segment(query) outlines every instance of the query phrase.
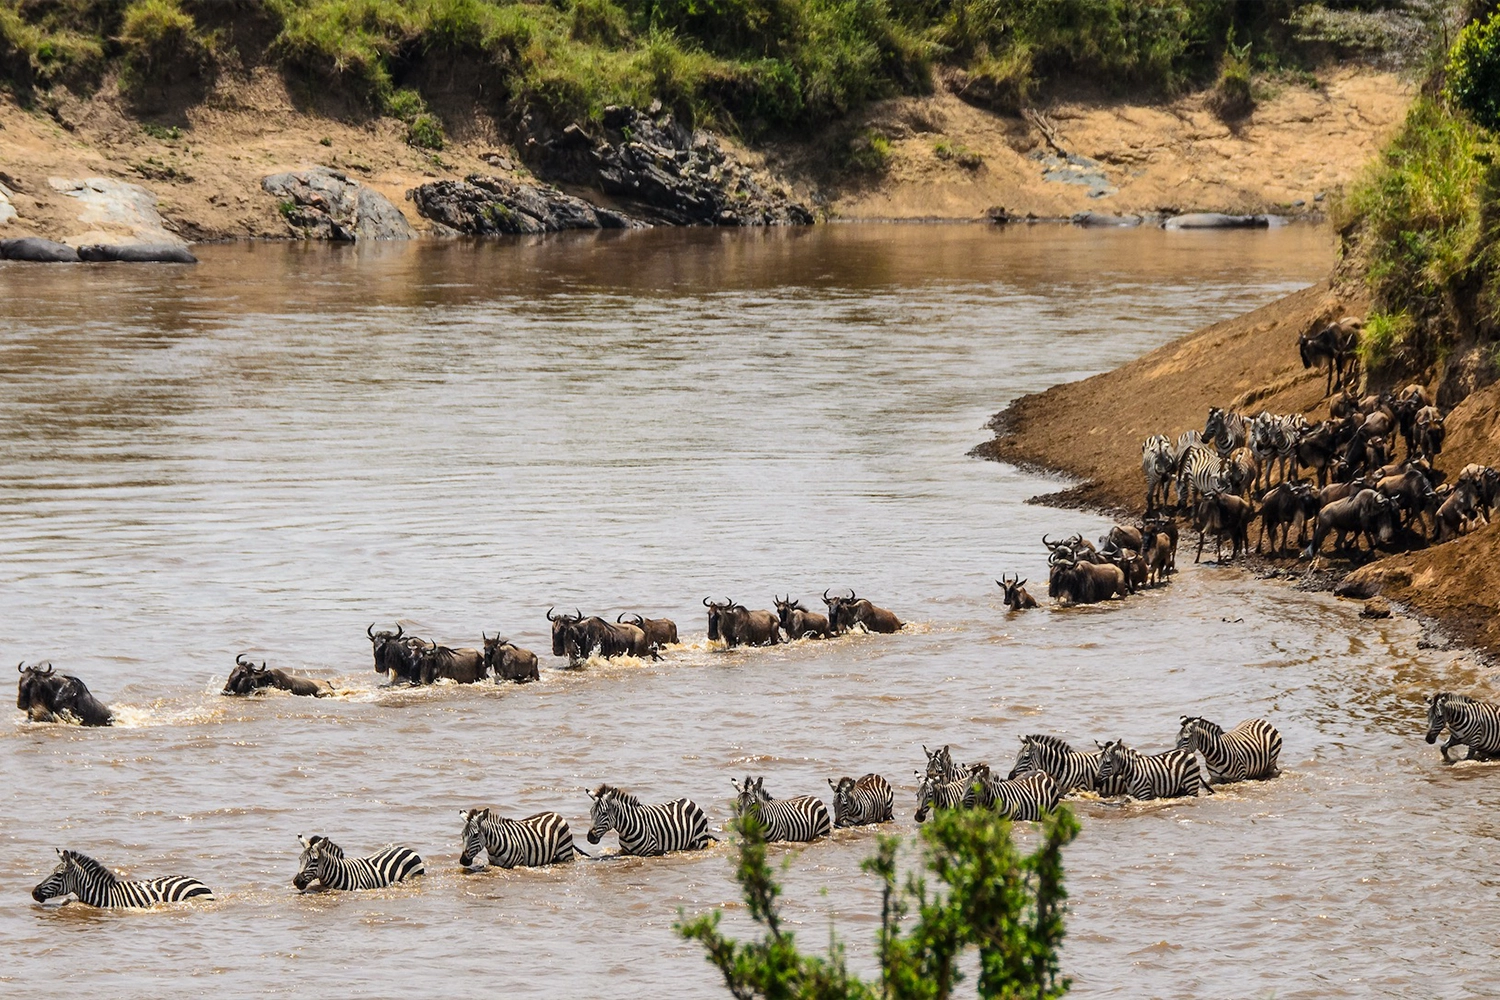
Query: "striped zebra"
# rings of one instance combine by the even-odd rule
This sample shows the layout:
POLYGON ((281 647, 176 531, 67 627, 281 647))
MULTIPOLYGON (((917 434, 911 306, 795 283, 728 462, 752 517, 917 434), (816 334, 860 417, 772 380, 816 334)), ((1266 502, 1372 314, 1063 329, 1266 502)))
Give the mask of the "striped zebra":
POLYGON ((602 784, 590 794, 592 826, 587 835, 588 842, 596 845, 610 829, 617 830, 621 855, 657 856, 676 851, 702 849, 717 838, 708 833, 706 814, 693 802, 686 798, 649 806, 644 805, 634 795, 612 786, 602 784))
POLYGON ((1259 477, 1259 465, 1250 448, 1238 448, 1230 457, 1221 460, 1219 479, 1221 491, 1246 498, 1252 491, 1259 477))
POLYGON ((950 745, 945 745, 936 751, 928 751, 924 744, 923 749, 928 759, 926 775, 942 783, 946 783, 966 778, 971 774, 971 769, 964 765, 955 763, 951 756, 950 745))
POLYGON ((856 780, 847 776, 841 777, 837 783, 827 779, 833 791, 834 811, 834 826, 839 828, 888 822, 894 818, 894 797, 892 787, 881 775, 869 773, 856 780))
POLYGON ((1468 747, 1466 759, 1485 760, 1500 757, 1500 706, 1463 695, 1449 692, 1438 692, 1427 700, 1428 728, 1425 739, 1428 744, 1434 743, 1445 726, 1449 731, 1449 738, 1440 748, 1443 760, 1450 763, 1449 751, 1455 744, 1468 747))
POLYGON ((1194 796, 1204 787, 1200 770, 1193 754, 1182 750, 1173 750, 1148 756, 1141 754, 1117 740, 1102 745, 1101 780, 1107 781, 1118 774, 1124 781, 1126 794, 1138 800, 1194 796))
POLYGON ((916 773, 919 779, 919 786, 917 794, 917 809, 914 817, 917 823, 924 822, 930 809, 973 808, 976 802, 975 783, 968 774, 945 780, 937 775, 916 773))
POLYGON ((324 836, 316 835, 297 838, 304 847, 299 859, 299 869, 293 881, 294 888, 305 892, 315 881, 322 890, 357 890, 382 888, 425 873, 422 858, 409 848, 397 846, 389 847, 367 858, 345 859, 343 849, 324 836))
POLYGON ((1158 505, 1164 506, 1169 502, 1172 482, 1176 467, 1175 455, 1170 441, 1166 436, 1158 434, 1149 438, 1143 443, 1141 464, 1147 487, 1146 511, 1153 511, 1158 505))
POLYGON ((1179 504, 1191 504, 1221 489, 1220 477, 1223 461, 1213 449, 1205 445, 1192 445, 1182 456, 1179 466, 1177 485, 1179 504))
POLYGON ((1124 795, 1124 781, 1117 774, 1107 783, 1101 782, 1100 771, 1103 750, 1076 751, 1065 741, 1057 737, 1043 734, 1034 734, 1021 737, 1022 748, 1009 777, 1014 778, 1030 770, 1042 770, 1051 775, 1058 786, 1060 794, 1065 795, 1076 789, 1093 791, 1102 796, 1124 795))
POLYGON ((1272 724, 1260 719, 1244 720, 1227 732, 1220 726, 1203 718, 1183 716, 1175 749, 1203 755, 1210 784, 1274 778, 1278 773, 1277 762, 1282 746, 1281 734, 1272 724))
POLYGON ((1212 406, 1209 411, 1202 438, 1212 445, 1220 457, 1226 458, 1237 449, 1246 445, 1248 440, 1249 422, 1242 414, 1212 406))
POLYGON ((59 863, 50 875, 32 890, 32 897, 38 902, 72 894, 83 904, 96 907, 123 908, 143 908, 162 903, 176 903, 195 899, 214 900, 210 886, 196 879, 183 876, 168 876, 139 881, 125 881, 96 860, 77 852, 58 849, 59 863))
POLYGON ((770 842, 781 841, 809 842, 830 835, 832 824, 825 804, 820 798, 813 796, 800 796, 784 799, 775 799, 763 789, 763 777, 752 778, 747 775, 743 784, 733 782, 737 792, 736 816, 755 815, 763 830, 765 839, 770 842))
POLYGON ((1033 770, 1016 777, 1002 779, 992 774, 987 766, 979 766, 973 780, 975 804, 981 808, 993 809, 1015 821, 1039 821, 1043 815, 1057 809, 1060 797, 1059 788, 1052 776, 1041 770, 1033 770))
POLYGON ((459 812, 463 819, 461 867, 471 867, 482 851, 488 855, 489 864, 503 868, 540 866, 573 861, 575 855, 585 855, 575 847, 570 829, 562 816, 554 812, 544 812, 516 820, 500 816, 491 808, 477 808, 459 812))

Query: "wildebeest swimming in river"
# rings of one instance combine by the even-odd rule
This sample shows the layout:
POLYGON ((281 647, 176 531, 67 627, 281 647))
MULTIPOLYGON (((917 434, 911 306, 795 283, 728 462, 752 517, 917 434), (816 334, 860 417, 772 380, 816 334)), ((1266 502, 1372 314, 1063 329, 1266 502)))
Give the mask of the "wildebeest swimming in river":
POLYGON ((708 610, 708 638, 713 641, 723 641, 729 649, 742 645, 752 646, 775 645, 780 642, 780 618, 776 613, 768 611, 752 611, 728 597, 724 603, 714 602, 705 597, 703 604, 708 610))
POLYGON ((375 671, 389 676, 391 685, 401 681, 412 684, 418 683, 418 664, 417 649, 426 646, 425 642, 405 635, 403 626, 398 625, 396 632, 386 631, 374 632, 372 623, 366 630, 372 644, 375 671))
POLYGON ((482 632, 484 665, 485 669, 492 674, 496 682, 507 680, 522 683, 539 679, 538 662, 535 653, 519 647, 498 635, 492 638, 482 632))
POLYGON ((268 687, 290 692, 294 695, 320 697, 334 693, 329 681, 296 676, 279 669, 267 669, 265 662, 257 667, 254 663, 245 659, 245 654, 240 654, 236 659, 236 666, 229 676, 221 693, 225 695, 248 695, 259 689, 268 687))
POLYGON ((655 647, 643 628, 629 623, 611 623, 597 616, 585 617, 576 608, 574 615, 554 615, 550 607, 547 616, 552 626, 553 656, 568 656, 570 664, 579 665, 597 653, 600 657, 634 656, 643 659, 660 659, 655 647))
POLYGON ((83 681, 72 675, 58 675, 50 663, 43 668, 39 665, 26 667, 23 662, 18 664, 19 681, 17 707, 27 712, 29 720, 35 722, 74 722, 86 726, 110 726, 113 721, 111 710, 91 694, 83 681))

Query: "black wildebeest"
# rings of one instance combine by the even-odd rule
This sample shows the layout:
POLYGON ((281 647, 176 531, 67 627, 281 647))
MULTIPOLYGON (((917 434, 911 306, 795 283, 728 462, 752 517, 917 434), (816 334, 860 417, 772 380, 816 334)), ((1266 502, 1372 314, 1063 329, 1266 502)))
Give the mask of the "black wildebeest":
POLYGON ((607 659, 626 655, 646 659, 661 659, 643 629, 631 624, 609 622, 597 615, 573 621, 567 628, 566 650, 572 664, 581 663, 596 654, 607 659))
POLYGON ((479 650, 471 648, 451 648, 435 643, 417 652, 419 682, 425 685, 433 683, 440 679, 450 679, 462 684, 476 683, 487 676, 484 656, 479 650))
POLYGON ((374 632, 372 623, 367 629, 367 635, 372 643, 375 671, 389 676, 389 683, 405 682, 411 684, 418 684, 418 662, 417 649, 427 644, 406 634, 400 624, 395 632, 386 631, 374 632))
POLYGON ((1357 547, 1359 535, 1363 535, 1372 553, 1376 545, 1389 545, 1396 533, 1398 510, 1396 503, 1373 489, 1362 489, 1353 496, 1327 503, 1320 509, 1311 541, 1301 555, 1304 559, 1312 558, 1320 551, 1323 543, 1330 531, 1337 533, 1336 548, 1344 549, 1347 536, 1353 535, 1357 547))
POLYGON ((1298 527, 1297 544, 1298 549, 1304 544, 1307 524, 1315 518, 1320 505, 1318 493, 1311 484, 1300 481, 1284 481, 1262 494, 1259 514, 1261 529, 1255 552, 1260 553, 1269 534, 1273 551, 1280 552, 1286 549, 1290 528, 1294 525, 1298 527), (1278 529, 1281 541, 1277 545, 1278 529))
POLYGON ((723 641, 729 649, 741 645, 777 645, 780 641, 780 619, 776 613, 768 611, 751 611, 729 598, 723 603, 712 602, 705 598, 703 603, 709 610, 709 638, 723 641))
POLYGON ((507 638, 489 637, 482 631, 484 669, 491 674, 497 683, 503 680, 523 683, 539 680, 538 659, 534 652, 518 647, 507 638))
POLYGON ((35 722, 74 722, 86 726, 109 726, 114 721, 111 710, 91 694, 84 682, 72 675, 57 675, 51 664, 26 667, 24 663, 18 663, 19 674, 17 708, 27 712, 28 720, 35 722))
POLYGON ((1248 526, 1254 515, 1254 507, 1243 498, 1228 493, 1214 492, 1207 495, 1199 504, 1195 512, 1195 528, 1201 534, 1194 562, 1200 562, 1202 549, 1207 535, 1213 534, 1216 542, 1215 562, 1222 561, 1221 549, 1223 541, 1227 538, 1232 542, 1231 559, 1248 549, 1248 526))
POLYGON ((851 629, 858 625, 868 632, 888 634, 900 631, 904 623, 891 611, 874 605, 866 599, 861 598, 851 589, 850 596, 841 603, 838 621, 829 623, 838 632, 851 629))
POLYGON ((1002 574, 1002 580, 995 581, 1002 589, 1004 594, 1004 602, 1010 612, 1038 608, 1038 603, 1025 589, 1026 580, 1018 577, 1011 579, 1007 574, 1002 574))
POLYGON ((1048 595, 1063 604, 1090 604, 1107 600, 1117 595, 1123 597, 1128 594, 1129 590, 1124 571, 1111 563, 1080 562, 1064 556, 1051 564, 1048 595))
POLYGON ((1304 368, 1327 366, 1327 380, 1325 396, 1331 395, 1335 389, 1342 388, 1347 379, 1352 379, 1355 357, 1362 321, 1352 317, 1345 317, 1337 322, 1328 324, 1316 330, 1306 331, 1299 336, 1299 352, 1304 368))
POLYGON ((236 664, 229 676, 221 693, 225 695, 248 695, 257 690, 268 687, 286 691, 298 696, 322 697, 333 693, 332 685, 326 680, 306 678, 290 674, 280 669, 267 669, 265 662, 258 666, 245 658, 243 653, 236 657, 236 664))
MULTIPOLYGON (((643 630, 653 650, 659 650, 668 645, 676 645, 680 641, 677 627, 674 621, 667 619, 651 619, 638 614, 630 614, 631 624, 643 630)), ((617 623, 622 623, 626 615, 622 613, 617 618, 617 623)))
POLYGON ((575 609, 575 614, 571 616, 565 614, 553 615, 554 608, 549 608, 546 616, 551 626, 552 650, 552 655, 558 658, 569 654, 569 639, 573 637, 574 627, 583 620, 582 612, 575 609))
POLYGON ((808 611, 799 600, 795 601, 788 595, 785 599, 775 598, 774 603, 781 626, 790 642, 802 638, 822 639, 831 636, 831 628, 827 616, 808 611))

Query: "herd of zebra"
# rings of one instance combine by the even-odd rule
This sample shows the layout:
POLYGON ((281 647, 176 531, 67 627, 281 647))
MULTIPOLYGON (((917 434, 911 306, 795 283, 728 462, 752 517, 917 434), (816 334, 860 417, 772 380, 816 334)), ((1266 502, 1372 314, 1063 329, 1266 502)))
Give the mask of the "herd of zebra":
MULTIPOLYGON (((1274 778, 1283 740, 1273 725, 1261 719, 1247 720, 1227 731, 1207 719, 1184 716, 1173 750, 1147 755, 1114 740, 1080 752, 1056 736, 1023 735, 1017 761, 1003 780, 984 763, 955 763, 948 745, 926 753, 926 771, 918 771, 915 820, 922 823, 933 809, 989 809, 1016 821, 1037 821, 1057 808, 1062 797, 1079 792, 1144 800, 1193 796, 1220 783, 1274 778)), ((832 816, 821 796, 803 795, 777 799, 765 789, 763 775, 734 780, 736 817, 753 816, 768 842, 810 842, 831 836, 832 829, 888 823, 895 818, 894 789, 883 776, 871 772, 857 779, 846 776, 828 782, 833 794, 832 816)), ((618 837, 619 855, 648 857, 703 849, 720 839, 710 831, 707 813, 689 798, 648 805, 623 788, 602 783, 590 793, 589 844, 597 844, 612 830, 618 837)), ((548 866, 590 856, 576 846, 566 818, 551 810, 514 820, 489 807, 461 811, 460 867, 467 871, 488 865, 505 868, 548 866)), ((207 883, 183 875, 128 882, 85 854, 59 849, 59 864, 31 893, 38 902, 69 896, 95 907, 131 908, 215 898, 207 883)), ((425 874, 423 859, 408 846, 390 846, 366 858, 346 858, 341 847, 324 835, 298 837, 302 848, 292 883, 297 891, 380 889, 425 874)))

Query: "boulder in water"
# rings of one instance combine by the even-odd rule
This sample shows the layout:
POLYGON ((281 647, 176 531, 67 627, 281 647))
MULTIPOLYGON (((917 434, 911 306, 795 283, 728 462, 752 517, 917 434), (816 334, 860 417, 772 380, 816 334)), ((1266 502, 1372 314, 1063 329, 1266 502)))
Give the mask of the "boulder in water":
POLYGON ((348 242, 359 240, 404 240, 414 238, 416 234, 400 210, 381 194, 350 179, 342 172, 321 166, 305 170, 274 174, 262 178, 262 189, 280 200, 283 215, 291 228, 303 238, 348 242))
POLYGON ((480 174, 471 174, 462 181, 439 181, 427 183, 408 191, 407 195, 424 217, 457 232, 471 235, 528 234, 581 229, 621 228, 642 228, 644 224, 623 214, 598 207, 546 185, 533 185, 480 174))

